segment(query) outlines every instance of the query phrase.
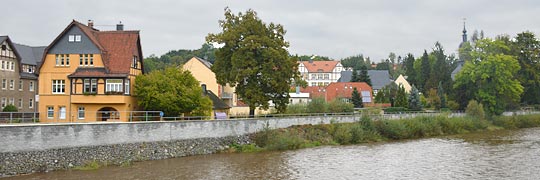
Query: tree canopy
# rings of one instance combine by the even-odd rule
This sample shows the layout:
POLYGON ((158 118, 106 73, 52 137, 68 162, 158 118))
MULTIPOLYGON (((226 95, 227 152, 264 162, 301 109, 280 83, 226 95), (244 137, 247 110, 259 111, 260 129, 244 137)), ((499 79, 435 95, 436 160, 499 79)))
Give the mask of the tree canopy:
POLYGON ((169 67, 164 70, 157 70, 145 75, 138 75, 135 81, 135 87, 134 91, 138 100, 138 104, 146 110, 155 111, 163 111, 166 116, 177 116, 183 113, 196 116, 209 116, 212 109, 212 101, 207 96, 203 95, 202 89, 197 80, 193 77, 189 71, 184 71, 181 69, 173 67, 169 67))
POLYGON ((257 106, 265 109, 269 109, 269 101, 273 102, 278 112, 284 112, 289 98, 288 92, 294 79, 299 77, 297 58, 291 58, 287 50, 289 43, 284 40, 285 31, 282 25, 273 23, 267 24, 257 17, 257 13, 251 9, 243 13, 234 14, 227 7, 224 14, 226 19, 218 21, 223 31, 216 34, 211 33, 206 37, 207 43, 216 43, 223 46, 215 51, 216 60, 211 70, 216 74, 217 82, 223 85, 227 83, 236 87, 236 92, 239 98, 244 102, 249 105, 250 111, 252 117, 257 106))
POLYGON ((463 86, 469 87, 467 91, 472 91, 473 98, 483 104, 489 114, 500 115, 509 104, 519 102, 520 96, 523 92, 523 87, 515 77, 520 68, 520 65, 515 57, 507 54, 510 49, 505 43, 499 40, 492 40, 488 38, 476 41, 475 47, 471 54, 473 60, 466 62, 462 70, 456 76, 455 88, 459 88, 463 86))

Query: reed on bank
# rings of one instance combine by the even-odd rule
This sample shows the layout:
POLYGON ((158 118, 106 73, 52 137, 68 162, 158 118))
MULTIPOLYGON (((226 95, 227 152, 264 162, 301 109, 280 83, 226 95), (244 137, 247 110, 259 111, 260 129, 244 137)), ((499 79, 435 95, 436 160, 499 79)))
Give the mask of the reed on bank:
POLYGON ((244 145, 235 145, 236 152, 253 152, 267 150, 290 150, 325 145, 342 145, 386 141, 392 140, 411 139, 437 136, 444 135, 452 135, 473 132, 503 129, 511 129, 535 127, 540 127, 540 115, 520 115, 495 117, 490 120, 470 116, 460 117, 450 117, 443 115, 432 117, 425 116, 399 120, 380 120, 374 121, 370 118, 366 116, 362 117, 359 122, 351 123, 336 123, 316 125, 302 125, 281 129, 276 129, 272 130, 267 128, 262 131, 252 135, 254 144, 244 145))

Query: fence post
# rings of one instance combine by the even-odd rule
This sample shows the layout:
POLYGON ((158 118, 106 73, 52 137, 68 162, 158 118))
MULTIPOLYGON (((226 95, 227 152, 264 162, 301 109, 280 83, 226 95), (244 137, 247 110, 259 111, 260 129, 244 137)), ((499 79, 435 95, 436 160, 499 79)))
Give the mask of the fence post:
POLYGON ((148 121, 148 111, 146 111, 145 114, 145 121, 148 121))
POLYGON ((10 118, 9 123, 12 123, 13 112, 10 112, 10 118))

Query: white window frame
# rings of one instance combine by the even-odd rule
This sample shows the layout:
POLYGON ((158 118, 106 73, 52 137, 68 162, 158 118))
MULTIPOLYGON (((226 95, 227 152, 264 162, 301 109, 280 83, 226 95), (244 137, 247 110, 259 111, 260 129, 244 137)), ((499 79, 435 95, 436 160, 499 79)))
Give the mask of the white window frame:
POLYGON ((75 42, 81 42, 81 35, 75 35, 75 42))
POLYGON ((78 118, 79 119, 85 119, 85 107, 81 106, 79 106, 78 109, 78 114, 77 112, 78 118))
POLYGON ((52 80, 52 94, 65 94, 65 80, 52 80))
POLYGON ((54 106, 47 106, 47 118, 49 119, 53 119, 54 117, 54 106))
POLYGON ((96 93, 97 91, 97 80, 95 79, 85 78, 87 79, 83 79, 83 93, 96 93))
POLYGON ((59 106, 58 111, 59 116, 58 118, 62 120, 66 119, 66 107, 64 106, 59 106))
POLYGON ((11 79, 9 84, 9 88, 10 90, 14 90, 15 82, 13 79, 11 79))
POLYGON ((9 104, 10 104, 14 106, 15 106, 15 99, 13 97, 9 99, 9 104))
POLYGON ((75 42, 75 35, 69 35, 68 38, 68 42, 75 42))
POLYGON ((23 107, 23 99, 21 98, 19 98, 19 104, 18 102, 19 106, 18 106, 21 110, 23 107))
POLYGON ((106 82, 106 87, 105 92, 123 92, 123 79, 107 79, 106 82), (121 81, 119 82, 112 82, 114 81, 121 81))
POLYGON ((32 98, 29 98, 29 107, 31 110, 34 106, 34 102, 32 98))
POLYGON ((7 89, 7 79, 2 79, 2 89, 7 89))
POLYGON ((19 80, 19 91, 22 91, 23 89, 23 80, 19 80))

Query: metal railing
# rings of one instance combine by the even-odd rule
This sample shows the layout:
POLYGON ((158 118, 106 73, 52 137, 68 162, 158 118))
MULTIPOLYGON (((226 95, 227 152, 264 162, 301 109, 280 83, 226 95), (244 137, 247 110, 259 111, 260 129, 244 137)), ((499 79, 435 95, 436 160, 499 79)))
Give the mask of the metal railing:
POLYGON ((39 113, 35 112, 0 112, 0 123, 35 123, 39 122, 39 113))
MULTIPOLYGON (((210 120, 217 120, 210 116, 189 116, 167 117, 161 117, 162 111, 94 111, 92 112, 86 111, 84 118, 79 118, 77 112, 78 111, 71 111, 71 118, 59 120, 51 119, 42 120, 42 122, 53 123, 63 123, 67 122, 72 123, 104 122, 118 122, 121 120, 131 122, 160 121, 187 121, 210 120)), ((361 112, 328 113, 310 113, 288 114, 264 114, 252 116, 245 114, 229 115, 226 120, 246 120, 253 119, 276 118, 313 117, 342 116, 353 116, 357 117, 364 116, 368 116, 374 120, 397 119, 404 119, 422 116, 433 116, 446 115, 450 117, 461 117, 466 115, 463 111, 445 112, 432 111, 430 112, 411 112, 391 113, 387 114, 377 113, 377 114, 361 112)), ((39 117, 40 113, 6 112, 0 112, 0 124, 7 123, 36 123, 40 122, 39 117)), ((540 114, 540 111, 518 111, 514 112, 506 112, 502 115, 508 116, 515 115, 536 114, 540 114)), ((47 116, 46 112, 41 114, 47 116)), ((59 115, 55 114, 55 118, 59 115)))

